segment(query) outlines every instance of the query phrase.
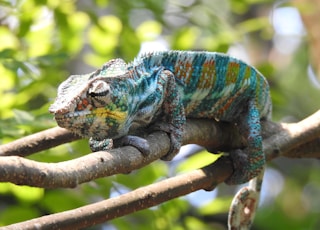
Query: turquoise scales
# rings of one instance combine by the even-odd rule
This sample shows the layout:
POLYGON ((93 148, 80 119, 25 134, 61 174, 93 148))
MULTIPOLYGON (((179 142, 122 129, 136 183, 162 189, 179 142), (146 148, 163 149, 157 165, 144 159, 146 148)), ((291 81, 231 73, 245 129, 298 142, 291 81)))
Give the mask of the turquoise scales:
POLYGON ((233 163, 234 171, 230 178, 225 182, 231 184, 238 184, 250 181, 249 186, 242 188, 233 199, 229 213, 229 229, 248 229, 252 223, 259 198, 263 176, 265 161, 262 146, 260 119, 270 119, 271 109, 271 104, 268 84, 264 77, 254 68, 239 60, 219 53, 182 51, 168 51, 151 53, 139 56, 131 63, 127 64, 122 59, 113 59, 106 63, 101 69, 89 74, 71 76, 59 86, 57 99, 51 106, 49 110, 53 113, 59 126, 66 128, 77 134, 90 138, 90 146, 93 151, 109 149, 113 146, 130 144, 138 148, 143 154, 147 154, 149 150, 148 144, 144 139, 137 136, 141 130, 150 129, 155 127, 166 132, 170 135, 171 144, 170 151, 162 159, 171 160, 179 150, 186 118, 206 118, 237 123, 247 141, 247 148, 230 151, 229 155, 233 163))
POLYGON ((130 134, 135 135, 137 130, 154 126, 170 134, 171 148, 169 152, 163 159, 170 160, 174 157, 180 148, 183 130, 187 118, 209 118, 238 123, 248 141, 248 145, 246 149, 230 151, 230 156, 233 162, 235 170, 232 176, 226 182, 230 184, 237 184, 246 182, 258 175, 263 168, 265 163, 260 132, 260 120, 270 117, 271 107, 268 82, 255 68, 239 60, 223 54, 210 52, 174 51, 165 51, 145 54, 137 57, 132 63, 126 64, 122 59, 113 59, 108 62, 100 69, 92 73, 83 75, 72 75, 59 86, 57 99, 49 111, 55 114, 55 118, 59 126, 66 128, 79 135, 91 138, 90 143, 94 151, 111 148, 110 139, 116 139, 114 143, 132 144, 144 153, 148 152, 148 146, 144 139, 134 136, 126 136, 130 134))

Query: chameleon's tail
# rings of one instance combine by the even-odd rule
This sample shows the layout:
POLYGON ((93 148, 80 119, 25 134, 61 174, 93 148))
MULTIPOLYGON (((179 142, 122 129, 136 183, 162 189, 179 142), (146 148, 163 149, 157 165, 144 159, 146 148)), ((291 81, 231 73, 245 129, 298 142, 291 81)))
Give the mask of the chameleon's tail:
POLYGON ((259 203, 260 194, 263 178, 264 172, 264 168, 258 176, 250 181, 248 186, 240 189, 233 199, 230 207, 228 219, 228 230, 245 230, 250 229, 254 219, 257 207, 259 203))

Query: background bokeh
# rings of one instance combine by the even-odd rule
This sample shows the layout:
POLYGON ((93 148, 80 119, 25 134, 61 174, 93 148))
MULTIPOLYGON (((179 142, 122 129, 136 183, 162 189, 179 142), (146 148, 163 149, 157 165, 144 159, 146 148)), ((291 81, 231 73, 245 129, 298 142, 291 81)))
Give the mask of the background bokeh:
MULTIPOLYGON (((311 54, 317 48, 308 36, 310 27, 305 27, 305 20, 302 16, 311 12, 320 12, 318 1, 291 1, 249 0, 168 0, 164 1, 152 0, 97 0, 93 1, 35 0, 0 0, 0 145, 57 125, 48 110, 56 95, 57 86, 71 74, 78 74, 90 72, 99 67, 109 59, 119 57, 129 62, 140 52, 171 49, 186 50, 203 50, 223 52, 240 58, 253 65, 263 73, 270 83, 273 103, 273 121, 297 122, 319 109, 320 85, 316 77, 317 69, 311 54)), ((4 183, 0 183, 0 226, 78 207, 108 198, 200 166, 208 162, 209 154, 204 151, 185 158, 191 154, 180 154, 172 163, 158 161, 144 168, 127 175, 119 175, 100 179, 81 185, 74 189, 60 189, 48 190, 4 183)), ((257 214, 253 229, 320 229, 320 169, 318 160, 302 159, 295 160, 280 158, 269 163, 263 190, 261 205, 257 214)), ((214 192, 200 191, 155 207, 126 216, 92 228, 97 229, 129 229, 134 225, 136 229, 225 229, 227 211, 237 186, 220 185, 214 192)), ((30 159, 46 162, 57 162, 75 158, 90 152, 86 139, 31 155, 30 159)), ((189 152, 194 148, 183 148, 183 152, 189 152)), ((310 20, 311 25, 319 22, 310 20)))

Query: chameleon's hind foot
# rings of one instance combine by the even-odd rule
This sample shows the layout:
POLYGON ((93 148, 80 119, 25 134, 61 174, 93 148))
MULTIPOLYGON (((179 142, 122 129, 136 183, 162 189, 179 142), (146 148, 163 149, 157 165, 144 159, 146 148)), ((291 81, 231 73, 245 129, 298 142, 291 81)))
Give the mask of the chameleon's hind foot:
POLYGON ((229 156, 231 159, 233 165, 234 171, 232 175, 225 181, 225 183, 231 185, 236 184, 240 184, 245 183, 249 181, 253 178, 259 175, 259 173, 263 170, 265 161, 264 160, 264 155, 257 157, 254 161, 250 161, 249 156, 251 154, 249 154, 242 150, 238 149, 239 150, 234 150, 230 152, 229 156))

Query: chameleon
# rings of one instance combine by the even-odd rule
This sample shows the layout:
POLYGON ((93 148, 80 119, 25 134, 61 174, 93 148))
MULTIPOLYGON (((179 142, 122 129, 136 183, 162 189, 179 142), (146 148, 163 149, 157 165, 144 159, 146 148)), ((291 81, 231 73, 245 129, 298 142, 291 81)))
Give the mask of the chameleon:
POLYGON ((121 59, 113 59, 107 62, 100 68, 92 73, 80 75, 72 75, 59 86, 56 101, 50 106, 49 111, 54 114, 57 124, 83 137, 89 137, 90 146, 93 151, 106 150, 116 145, 131 145, 136 147, 144 154, 148 154, 148 144, 145 139, 139 136, 140 131, 154 127, 168 133, 171 142, 169 152, 161 159, 170 161, 178 152, 181 146, 182 136, 186 122, 186 118, 204 118, 237 124, 247 143, 245 148, 230 151, 228 156, 231 160, 234 170, 232 175, 226 180, 226 184, 242 184, 254 178, 260 178, 255 186, 260 187, 265 163, 265 159, 262 146, 261 127, 260 122, 264 119, 270 119, 272 108, 268 83, 265 77, 254 67, 238 59, 222 53, 202 51, 171 51, 150 52, 138 55, 132 62, 128 63, 121 59))

